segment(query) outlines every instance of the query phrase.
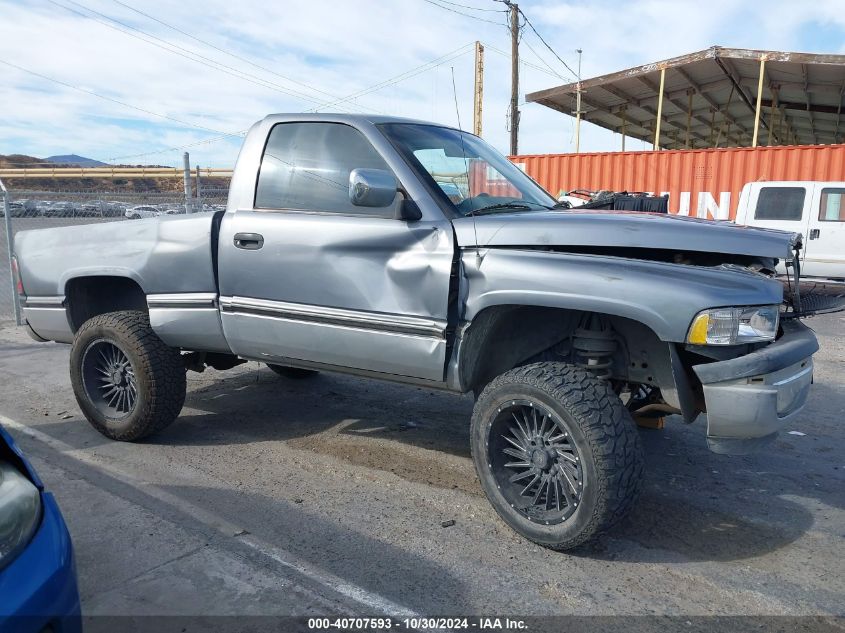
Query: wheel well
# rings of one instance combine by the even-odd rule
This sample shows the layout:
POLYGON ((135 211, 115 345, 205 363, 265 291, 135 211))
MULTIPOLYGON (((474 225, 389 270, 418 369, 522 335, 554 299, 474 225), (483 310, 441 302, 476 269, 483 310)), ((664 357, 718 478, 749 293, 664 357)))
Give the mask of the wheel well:
POLYGON ((459 360, 461 384, 465 390, 479 391, 496 376, 528 362, 556 360, 578 364, 576 333, 586 326, 604 330, 604 336, 616 344, 605 354, 611 366, 606 370, 606 377, 656 385, 665 382, 668 364, 668 346, 647 326, 627 318, 578 310, 535 306, 506 305, 487 308, 477 315, 464 333, 459 360))
POLYGON ((126 310, 135 310, 148 313, 146 295, 139 285, 133 280, 125 277, 103 276, 91 276, 72 279, 67 282, 65 293, 70 324, 74 333, 88 320, 93 317, 105 313, 126 310))

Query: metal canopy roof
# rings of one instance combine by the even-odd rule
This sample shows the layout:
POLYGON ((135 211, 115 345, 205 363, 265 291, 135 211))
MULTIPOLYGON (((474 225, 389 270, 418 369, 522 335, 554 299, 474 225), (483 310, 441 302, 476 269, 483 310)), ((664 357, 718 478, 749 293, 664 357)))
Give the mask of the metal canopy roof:
MULTIPOLYGON (((758 102, 758 87, 762 72, 762 92, 759 104, 760 113, 758 145, 799 145, 845 143, 845 122, 843 118, 843 94, 845 90, 845 56, 726 48, 715 46, 705 50, 605 75, 580 82, 582 119, 612 131, 654 143, 659 105, 661 71, 664 77, 664 84, 659 146, 663 148, 696 148, 752 145, 758 102)), ((575 117, 578 82, 528 94, 527 101, 539 103, 575 117)))

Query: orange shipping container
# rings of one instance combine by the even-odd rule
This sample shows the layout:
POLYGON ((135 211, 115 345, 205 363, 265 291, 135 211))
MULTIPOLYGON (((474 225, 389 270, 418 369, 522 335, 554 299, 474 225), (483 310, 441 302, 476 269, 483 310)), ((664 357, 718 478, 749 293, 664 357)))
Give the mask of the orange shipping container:
POLYGON ((510 158, 553 195, 576 189, 650 192, 658 195, 669 194, 669 208, 672 213, 717 219, 734 219, 741 189, 747 182, 784 180, 845 181, 845 144, 830 145, 680 150, 515 156, 510 158))

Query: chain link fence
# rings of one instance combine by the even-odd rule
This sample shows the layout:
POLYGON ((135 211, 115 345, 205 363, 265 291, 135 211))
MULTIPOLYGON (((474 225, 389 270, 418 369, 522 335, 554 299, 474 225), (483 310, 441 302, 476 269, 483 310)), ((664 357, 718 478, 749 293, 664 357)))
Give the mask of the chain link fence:
POLYGON ((8 242, 14 243, 14 237, 19 231, 95 223, 128 221, 146 218, 191 213, 209 213, 225 209, 228 192, 228 186, 202 187, 187 199, 183 191, 162 192, 158 191, 46 191, 15 189, 9 188, 5 195, 7 199, 6 205, 0 200, 0 268, 3 272, 0 276, 0 322, 13 322, 15 318, 16 293, 12 285, 12 276, 9 266, 8 242), (7 225, 11 231, 11 240, 7 240, 7 225), (8 208, 8 219, 4 217, 8 208))

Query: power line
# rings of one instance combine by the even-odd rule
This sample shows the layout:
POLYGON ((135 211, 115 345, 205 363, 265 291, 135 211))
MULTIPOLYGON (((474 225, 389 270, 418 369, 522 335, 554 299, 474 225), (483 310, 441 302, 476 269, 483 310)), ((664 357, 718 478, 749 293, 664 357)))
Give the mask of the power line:
POLYGON ((245 81, 306 101, 318 104, 324 104, 325 102, 309 95, 283 86, 224 64, 195 52, 163 39, 89 8, 73 0, 65 0, 107 20, 142 34, 151 39, 147 39, 123 29, 59 3, 54 0, 47 1, 66 10, 101 24, 107 27, 162 49, 176 55, 245 81), (157 40, 160 44, 153 40, 157 40))
POLYGON ((526 23, 545 46, 567 69, 571 74, 577 78, 579 76, 557 53, 546 41, 539 33, 520 7, 519 12, 523 17, 526 23))
MULTIPOLYGON (((560 74, 556 72, 552 69, 548 70, 538 65, 520 58, 520 64, 556 78, 562 78, 560 74)), ((488 49, 508 59, 509 59, 511 55, 493 46, 486 43, 483 43, 486 49, 488 49)), ((549 69, 549 68, 547 63, 546 65, 549 69)), ((541 61, 543 61, 541 57, 541 61)))
POLYGON ((119 160, 142 157, 170 152, 173 151, 178 151, 194 147, 213 143, 233 137, 240 137, 248 130, 242 130, 235 133, 222 135, 206 139, 201 140, 183 145, 169 148, 130 155, 126 155, 109 158, 108 162, 119 160))
MULTIPOLYGON (((398 75, 343 98, 340 102, 355 98, 364 94, 368 94, 410 78, 454 60, 468 52, 468 48, 475 44, 467 44, 440 57, 408 70, 398 75)), ((139 157, 149 155, 181 150, 194 146, 218 141, 228 137, 245 134, 246 130, 232 134, 215 137, 182 146, 132 155, 115 157, 109 160, 114 160, 139 157)), ((326 108, 335 104, 330 103, 326 108)))
MULTIPOLYGON (((338 101, 319 107, 330 107, 377 91, 389 86, 411 78, 424 72, 426 72, 464 55, 474 48, 474 43, 469 43, 442 56, 411 69, 393 77, 351 94, 338 101)), ((321 108, 313 108, 316 110, 321 108)))
POLYGON ((116 3, 151 20, 160 24, 189 38, 224 54, 239 60, 263 71, 278 77, 292 83, 334 99, 341 98, 337 95, 333 94, 311 85, 283 75, 271 69, 265 67, 249 59, 217 46, 177 27, 136 8, 120 0, 112 0, 116 3))
MULTIPOLYGON (((359 97, 382 89, 426 72, 467 54, 474 44, 470 43, 414 68, 410 69, 391 78, 347 96, 336 102, 330 103, 323 107, 330 107, 339 103, 359 97)), ((184 146, 126 156, 116 157, 109 160, 114 160, 126 158, 131 158, 185 149, 192 146, 221 140, 227 136, 220 136, 184 146)), ((243 130, 230 136, 242 135, 247 130, 243 130)))
POLYGON ((51 82, 122 106, 154 116, 174 122, 184 126, 200 129, 221 135, 234 136, 236 135, 186 121, 162 114, 137 106, 76 86, 17 65, 7 61, 0 59, 1 63, 18 70, 51 82))
MULTIPOLYGON (((466 17, 498 26, 500 23, 454 9, 440 4, 434 0, 423 0, 423 1, 440 8, 466 17)), ((447 4, 456 4, 451 2, 447 4)), ((464 7, 468 9, 472 7, 464 7)), ((460 4, 455 6, 461 6, 460 4)))
POLYGON ((473 10, 483 12, 496 12, 503 13, 504 11, 499 9, 483 8, 465 5, 454 2, 447 0, 436 0, 440 3, 458 7, 470 10, 473 10))
MULTIPOLYGON (((562 75, 553 69, 537 52, 526 40, 524 43, 528 48, 535 56, 541 62, 548 68, 551 73, 558 78, 566 80, 566 78, 562 75)), ((541 70, 541 68, 535 67, 541 70)))

